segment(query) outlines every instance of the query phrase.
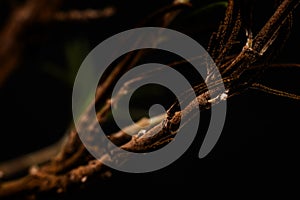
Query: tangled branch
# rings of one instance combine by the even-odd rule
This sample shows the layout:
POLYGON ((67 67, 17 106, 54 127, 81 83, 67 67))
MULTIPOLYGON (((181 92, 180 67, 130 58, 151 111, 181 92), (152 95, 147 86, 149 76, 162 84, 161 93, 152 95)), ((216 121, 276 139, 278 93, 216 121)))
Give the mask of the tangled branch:
MULTIPOLYGON (((122 149, 133 152, 146 152, 155 150, 171 142, 181 127, 180 122, 188 122, 194 110, 200 107, 200 110, 206 110, 222 101, 251 88, 277 95, 299 100, 299 96, 265 86, 259 83, 256 77, 243 76, 247 71, 256 70, 260 73, 262 68, 285 67, 286 65, 271 64, 266 66, 260 62, 277 39, 291 15, 300 2, 299 0, 284 0, 267 22, 254 37, 249 32, 249 28, 245 39, 245 43, 238 54, 232 54, 236 40, 240 35, 244 17, 238 1, 229 0, 225 18, 219 27, 218 31, 212 35, 208 49, 219 69, 221 76, 219 78, 211 66, 207 66, 208 73, 206 79, 209 79, 213 89, 213 93, 208 93, 206 84, 201 83, 193 88, 197 93, 197 98, 193 100, 183 109, 179 110, 175 103, 169 109, 166 114, 151 120, 143 119, 137 123, 144 125, 151 123, 151 128, 142 134, 137 134, 139 130, 134 129, 130 126, 109 136, 110 140, 122 149), (219 87, 224 81, 227 93, 220 92, 219 87), (132 135, 124 134, 131 131, 132 135)), ((81 142, 75 128, 71 127, 67 133, 67 138, 57 156, 39 166, 31 166, 28 175, 19 179, 0 183, 0 197, 21 196, 48 192, 61 193, 66 191, 75 184, 85 184, 89 177, 96 176, 100 179, 105 179, 111 177, 111 170, 103 164, 104 160, 118 161, 119 160, 126 161, 126 154, 120 152, 118 148, 109 149, 110 153, 97 160, 91 156, 81 142)), ((95 100, 90 105, 80 119, 83 129, 93 130, 98 123, 104 123, 112 102, 116 102, 118 98, 108 98, 111 87, 124 72, 134 66, 144 54, 139 51, 129 54, 110 71, 109 75, 98 87, 95 100), (100 103, 101 107, 97 112, 98 121, 89 118, 89 111, 100 103)), ((155 13, 146 21, 161 19, 159 26, 168 26, 179 13, 184 9, 192 5, 186 1, 174 1, 174 3, 155 13)), ((78 20, 103 16, 103 13, 98 15, 90 10, 83 12, 61 13, 54 16, 58 20, 78 20)), ((178 61, 170 64, 170 67, 185 64, 186 61, 178 61)), ((13 32, 16 38, 19 31, 12 28, 9 32, 13 32)), ((0 167, 3 176, 9 173, 0 167)), ((290 67, 299 67, 298 63, 290 65, 290 67)), ((0 56, 3 55, 4 50, 0 48, 0 56)), ((28 2, 36 2, 32 0, 28 2)))

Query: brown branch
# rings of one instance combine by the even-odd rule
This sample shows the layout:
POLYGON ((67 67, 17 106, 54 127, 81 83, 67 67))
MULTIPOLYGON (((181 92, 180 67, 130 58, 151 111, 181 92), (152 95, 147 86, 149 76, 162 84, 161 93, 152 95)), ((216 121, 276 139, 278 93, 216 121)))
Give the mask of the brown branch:
POLYGON ((112 7, 107 7, 101 10, 88 9, 86 10, 74 10, 62 12, 58 12, 53 15, 53 20, 62 21, 85 21, 90 20, 103 19, 108 18, 112 16, 116 13, 116 8, 112 7))
MULTIPOLYGON (((141 50, 136 53, 130 53, 121 61, 115 66, 108 77, 101 83, 97 89, 95 100, 91 102, 86 111, 80 119, 84 126, 88 127, 92 130, 95 125, 99 122, 103 121, 110 107, 111 100, 107 100, 106 97, 109 92, 111 87, 122 73, 127 70, 134 66, 139 60, 143 53, 141 50), (106 104, 102 108, 97 114, 98 122, 89 119, 89 113, 91 109, 95 106, 96 102, 102 102, 106 100, 106 104), (93 122, 90 124, 84 125, 86 122, 93 122)), ((41 169, 48 173, 56 174, 62 172, 67 169, 75 165, 81 164, 77 162, 80 158, 85 157, 87 153, 78 136, 76 131, 72 127, 68 142, 65 146, 59 156, 52 160, 52 164, 47 165, 41 169)), ((121 138, 126 142, 128 137, 119 137, 119 144, 121 138)), ((173 9, 170 10, 166 9, 165 12, 173 11, 173 9)), ((155 15, 151 16, 155 18, 155 15)), ((169 19, 169 23, 170 21, 173 19, 169 19)), ((178 9, 176 4, 177 11, 178 9)))
POLYGON ((0 58, 1 62, 0 67, 0 87, 2 87, 4 83, 17 66, 23 50, 25 40, 21 38, 26 30, 33 24, 37 21, 46 21, 50 17, 52 12, 56 10, 59 6, 61 2, 60 0, 54 0, 50 1, 44 0, 27 0, 23 5, 15 9, 12 13, 4 26, 0 32, 0 58))
POLYGON ((42 149, 32 153, 7 161, 0 163, 0 179, 7 179, 16 174, 29 169, 30 166, 41 164, 47 162, 51 158, 57 155, 59 152, 63 143, 65 142, 66 138, 67 137, 63 137, 61 140, 54 144, 50 146, 43 148, 42 149))
POLYGON ((255 83, 249 88, 251 89, 253 89, 257 90, 271 94, 278 96, 285 97, 296 100, 300 100, 300 95, 298 95, 294 94, 279 90, 272 88, 269 87, 259 83, 255 83))
MULTIPOLYGON (((241 53, 234 57, 230 61, 226 60, 224 67, 221 71, 222 75, 226 75, 225 79, 218 79, 213 82, 213 94, 208 93, 205 85, 201 84, 194 88, 200 93, 195 100, 192 100, 182 111, 173 110, 172 114, 166 116, 163 120, 159 117, 158 124, 143 134, 131 136, 126 135, 124 130, 110 136, 110 139, 120 145, 122 149, 135 152, 144 152, 154 150, 170 142, 180 128, 179 122, 188 123, 191 118, 194 111, 200 107, 200 110, 210 109, 212 105, 214 105, 225 99, 230 97, 237 93, 241 92, 241 90, 234 91, 229 95, 222 93, 219 89, 220 84, 225 83, 228 89, 232 89, 242 73, 247 69, 251 69, 251 65, 259 59, 277 37, 287 16, 288 16, 299 2, 289 0, 285 0, 267 23, 251 43, 248 41, 241 53)), ((121 160, 126 162, 126 154, 120 153, 119 148, 110 150, 111 155, 105 155, 98 160, 91 160, 86 150, 83 146, 74 128, 72 127, 67 144, 63 148, 59 155, 50 163, 40 168, 32 167, 29 175, 16 181, 5 182, 0 184, 0 197, 4 196, 24 194, 30 194, 53 191, 58 193, 66 191, 72 184, 84 184, 91 176, 100 175, 106 177, 110 176, 109 169, 103 165, 103 161, 110 161, 115 162, 121 160), (80 161, 83 157, 87 160, 80 161)), ((101 83, 97 91, 95 102, 92 102, 86 112, 81 118, 84 129, 91 129, 106 116, 111 100, 106 98, 110 89, 120 75, 125 71, 134 66, 144 53, 141 52, 129 54, 110 71, 110 75, 101 83), (107 102, 98 114, 98 121, 89 119, 88 114, 90 109, 94 108, 96 102, 107 102)), ((281 96, 292 97, 299 100, 299 98, 291 94, 277 90, 272 89, 258 84, 252 84, 252 86, 267 92, 281 96)), ((228 34, 227 31, 231 34, 236 34, 240 27, 240 22, 238 22, 232 27, 220 27, 219 31, 218 40, 223 36, 228 34)), ((219 54, 225 54, 227 49, 231 51, 231 42, 232 38, 230 34, 223 42, 222 38, 221 47, 216 56, 221 58, 219 54)), ((175 15, 167 15, 171 13, 164 13, 162 21, 164 25, 168 24, 174 19, 175 15)), ((233 10, 228 10, 227 18, 224 23, 232 23, 233 19, 232 14, 233 10)), ((249 80, 238 80, 246 82, 249 80)), ((137 132, 135 128, 132 133, 137 132)), ((223 63, 224 59, 219 61, 223 63)), ((157 16, 161 16, 160 12, 157 16)))
POLYGON ((224 49, 225 47, 225 42, 228 36, 232 31, 232 21, 234 20, 235 10, 235 4, 234 0, 229 0, 225 15, 225 17, 221 24, 219 26, 217 33, 213 33, 208 46, 208 51, 213 59, 216 59, 217 56, 220 56, 220 51, 224 49), (214 45, 217 44, 219 45, 214 45))
POLYGON ((132 137, 132 135, 138 134, 137 133, 141 130, 137 127, 145 127, 145 129, 147 129, 151 128, 161 122, 162 122, 165 117, 165 113, 161 115, 157 116, 150 119, 146 118, 143 118, 136 122, 134 126, 131 126, 133 125, 124 128, 118 132, 110 135, 108 137, 115 145, 120 146, 124 144, 129 141, 132 137), (124 142, 125 141, 127 142, 124 142))
POLYGON ((214 90, 209 92, 205 92, 200 95, 195 99, 190 102, 185 108, 180 111, 174 113, 174 114, 171 118, 167 117, 163 120, 163 122, 149 130, 148 132, 143 135, 139 137, 133 137, 130 142, 126 143, 125 145, 121 146, 121 148, 128 151, 137 152, 146 152, 153 149, 153 145, 157 145, 157 142, 161 142, 161 138, 166 138, 169 142, 169 136, 175 136, 179 128, 183 128, 179 126, 180 122, 184 122, 188 120, 192 115, 195 110, 200 108, 201 111, 205 110, 210 109, 212 105, 218 104, 221 101, 226 99, 220 98, 219 92, 218 88, 214 90), (210 95, 212 96, 216 96, 215 98, 211 99, 210 95))
MULTIPOLYGON (((92 160, 86 164, 82 164, 82 165, 74 168, 70 171, 65 174, 60 175, 56 173, 66 170, 66 166, 70 167, 70 162, 73 163, 78 162, 78 156, 82 157, 83 156, 82 152, 78 151, 72 155, 72 159, 66 159, 58 164, 51 163, 41 167, 33 166, 30 170, 30 174, 23 178, 19 179, 15 181, 10 181, 0 184, 0 196, 4 196, 15 195, 20 194, 26 191, 27 192, 33 191, 44 192, 54 190, 57 192, 61 192, 66 190, 71 184, 85 182, 86 178, 91 176, 95 174, 101 173, 102 178, 110 177, 110 172, 103 165, 103 160, 109 158, 109 155, 105 155, 99 160, 92 160)), ((130 140, 132 135, 136 134, 139 130, 136 125, 149 128, 161 122, 165 115, 161 115, 150 119, 143 118, 134 125, 129 126, 116 133, 110 135, 109 138, 115 145, 121 145, 130 140)))
POLYGON ((274 37, 272 36, 277 33, 282 25, 290 18, 288 17, 299 4, 300 2, 299 0, 284 0, 279 6, 275 12, 265 25, 256 36, 253 41, 253 49, 260 54, 264 54, 264 53, 268 48, 270 44, 271 46, 270 39, 274 37))
POLYGON ((300 68, 300 64, 294 63, 275 63, 271 64, 267 64, 269 65, 262 64, 251 66, 251 69, 262 69, 260 68, 269 69, 278 69, 293 68, 300 68))
MULTIPOLYGON (((247 70, 251 68, 250 66, 261 58, 277 38, 285 22, 296 7, 299 3, 299 1, 288 0, 284 0, 281 4, 277 9, 270 19, 260 31, 254 39, 250 41, 248 40, 246 44, 243 48, 239 55, 230 62, 229 61, 228 66, 222 66, 225 68, 221 70, 222 75, 227 77, 228 76, 233 80, 231 85, 235 85, 236 89, 239 84, 235 81, 240 81, 239 79, 242 74, 247 70)), ((251 80, 241 80, 244 82, 249 82, 251 85, 251 80)))
POLYGON ((110 177, 111 173, 106 170, 107 169, 103 164, 103 160, 108 158, 104 156, 102 159, 89 162, 88 165, 79 167, 74 169, 67 173, 62 175, 53 175, 41 172, 37 169, 32 169, 29 175, 20 179, 3 183, 0 186, 0 196, 3 197, 26 196, 31 193, 35 192, 36 193, 40 193, 54 191, 52 192, 60 193, 65 192, 68 188, 68 187, 72 185, 86 182, 87 178, 88 177, 95 174, 97 172, 102 171, 101 177, 104 179, 110 177))

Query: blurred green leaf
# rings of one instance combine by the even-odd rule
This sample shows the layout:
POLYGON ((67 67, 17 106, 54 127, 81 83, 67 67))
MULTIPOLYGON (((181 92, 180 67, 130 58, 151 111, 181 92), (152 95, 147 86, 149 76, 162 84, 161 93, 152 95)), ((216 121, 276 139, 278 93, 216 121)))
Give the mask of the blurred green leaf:
POLYGON ((221 2, 217 2, 209 4, 203 7, 198 8, 196 9, 188 15, 187 14, 186 19, 192 19, 199 16, 199 15, 203 15, 209 13, 213 14, 214 13, 216 9, 222 8, 226 8, 228 4, 228 2, 226 1, 219 1, 221 2))
POLYGON ((46 72, 48 74, 59 80, 65 84, 69 87, 72 87, 74 81, 78 70, 82 62, 90 50, 90 48, 88 40, 80 38, 66 43, 65 46, 64 53, 65 51, 65 66, 59 66, 53 62, 49 61, 43 64, 42 70, 46 72))
POLYGON ((74 81, 78 70, 82 62, 89 52, 90 50, 89 44, 87 40, 83 39, 78 39, 78 40, 68 43, 65 48, 67 65, 67 69, 66 78, 68 83, 72 85, 74 81))

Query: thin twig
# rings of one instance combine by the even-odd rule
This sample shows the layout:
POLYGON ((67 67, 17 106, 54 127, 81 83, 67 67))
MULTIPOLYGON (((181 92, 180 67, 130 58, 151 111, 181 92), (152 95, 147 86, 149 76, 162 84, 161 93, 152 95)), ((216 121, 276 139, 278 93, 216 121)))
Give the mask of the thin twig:
MULTIPOLYGON (((110 172, 108 172, 103 164, 103 160, 109 158, 108 155, 104 155, 100 160, 93 160, 76 168, 65 174, 61 175, 50 173, 50 169, 46 170, 43 168, 34 167, 30 170, 30 174, 23 178, 19 179, 15 181, 10 181, 0 184, 0 196, 5 197, 3 196, 15 195, 19 193, 27 192, 35 190, 38 190, 38 192, 42 192, 49 191, 55 189, 59 192, 65 191, 70 184, 85 182, 86 179, 81 179, 84 177, 88 177, 100 172, 101 170, 102 177, 110 176, 110 172)), ((165 115, 160 115, 149 119, 143 118, 133 125, 126 127, 120 131, 110 135, 109 138, 115 145, 122 145, 124 141, 128 141, 131 139, 131 135, 137 134, 138 130, 136 124, 137 124, 141 127, 152 127, 156 125, 162 121, 165 115)), ((51 167, 60 167, 58 164, 51 167)), ((62 170, 56 169, 56 172, 62 170)), ((5 165, 12 164, 10 163, 6 163, 5 165)))
POLYGON ((262 84, 258 83, 254 83, 250 88, 250 89, 254 89, 264 92, 278 96, 285 97, 296 100, 300 100, 300 95, 298 95, 294 94, 279 90, 271 88, 262 84))
POLYGON ((74 10, 62 12, 58 12, 53 15, 53 19, 59 21, 82 21, 103 19, 108 18, 112 16, 116 13, 116 8, 112 7, 107 7, 101 10, 88 9, 86 10, 74 10))
POLYGON ((256 36, 254 39, 253 44, 253 49, 254 49, 261 54, 265 54, 264 53, 268 48, 270 44, 266 41, 269 41, 278 30, 281 26, 287 20, 290 13, 299 5, 300 1, 298 0, 284 0, 279 6, 275 12, 265 25, 256 36))
POLYGON ((300 68, 300 64, 294 63, 274 63, 272 64, 267 64, 269 65, 262 64, 251 66, 251 69, 263 68, 268 69, 278 69, 293 68, 300 68))

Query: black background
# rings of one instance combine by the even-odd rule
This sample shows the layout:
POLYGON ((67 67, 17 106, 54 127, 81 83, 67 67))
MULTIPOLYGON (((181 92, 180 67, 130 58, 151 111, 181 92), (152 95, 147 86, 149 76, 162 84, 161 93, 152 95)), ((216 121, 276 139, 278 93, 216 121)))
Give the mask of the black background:
MULTIPOLYGON (((296 180, 298 173, 299 146, 298 142, 300 105, 298 101, 263 93, 250 90, 229 100, 228 102, 226 123, 220 139, 215 147, 206 158, 199 159, 198 154, 202 136, 198 136, 191 147, 182 157, 166 168, 153 172, 142 174, 131 174, 114 171, 112 178, 107 184, 127 184, 128 180, 137 187, 148 183, 155 184, 189 184, 196 183, 200 185, 221 184, 231 181, 239 184, 252 182, 256 185, 275 184, 286 185, 296 180)), ((72 89, 39 69, 39 64, 45 60, 55 60, 59 64, 64 65, 62 45, 66 41, 84 37, 88 38, 92 47, 113 34, 131 28, 145 16, 153 11, 158 5, 169 1, 163 1, 149 5, 134 1, 130 4, 125 4, 120 1, 115 4, 123 9, 118 15, 106 21, 93 21, 85 23, 52 23, 45 25, 40 24, 32 27, 24 38, 29 38, 24 57, 18 68, 0 91, 0 135, 0 160, 4 161, 38 149, 59 140, 71 122, 71 95, 72 89), (131 6, 135 3, 135 9, 131 6)), ((266 72, 262 78, 265 83, 284 90, 300 94, 300 73, 299 69, 286 68, 266 72)), ((300 16, 298 8, 295 13, 294 25, 288 42, 280 51, 273 62, 299 63, 299 54, 300 16)), ((185 31, 202 44, 206 46, 210 33, 217 27, 217 23, 222 17, 225 10, 221 10, 208 18, 192 22, 186 26, 194 28, 185 31), (196 36, 191 33, 193 29, 200 30, 196 36), (205 28, 201 28, 201 23, 207 23, 205 28)), ((272 0, 262 2, 255 2, 259 5, 255 11, 257 30, 263 24, 270 15, 273 5, 272 0)), ((100 7, 99 3, 93 1, 88 5, 79 1, 74 1, 65 4, 65 9, 74 8, 82 8, 91 6, 100 7)), ((89 188, 90 191, 97 191, 97 188, 89 188)), ((174 27, 180 30, 181 26, 175 25, 174 27)), ((0 9, 5 10, 5 5, 0 9)), ((4 11, 2 15, 6 16, 4 11)))

